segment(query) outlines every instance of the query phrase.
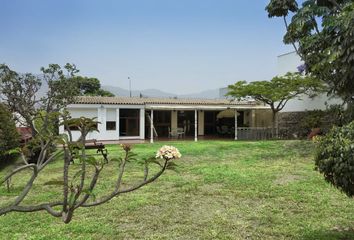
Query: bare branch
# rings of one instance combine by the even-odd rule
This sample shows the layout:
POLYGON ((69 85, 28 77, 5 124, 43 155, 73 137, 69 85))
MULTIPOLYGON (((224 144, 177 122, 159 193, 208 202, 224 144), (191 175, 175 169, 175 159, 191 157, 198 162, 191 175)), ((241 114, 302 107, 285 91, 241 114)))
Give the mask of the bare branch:
POLYGON ((11 212, 33 212, 45 210, 52 215, 56 217, 60 217, 61 215, 53 210, 52 208, 56 206, 60 206, 64 203, 60 202, 55 202, 51 203, 47 203, 33 206, 11 206, 0 209, 0 215, 2 215, 11 212))
POLYGON ((28 165, 24 165, 12 171, 11 173, 4 177, 4 178, 1 182, 1 184, 5 183, 7 180, 17 173, 28 168, 33 168, 37 166, 34 164, 26 164, 28 165))
MULTIPOLYGON (((300 53, 296 45, 294 40, 292 38, 292 42, 291 43, 294 49, 298 55, 298 57, 299 55, 301 59, 304 60, 304 56, 300 53)), ((286 16, 283 16, 283 20, 286 28, 287 33, 289 30, 289 26, 287 22, 286 16)))
POLYGON ((34 165, 33 168, 33 173, 31 177, 27 183, 25 187, 22 191, 21 193, 16 199, 12 205, 16 206, 20 204, 27 195, 31 189, 34 182, 38 175, 38 169, 36 165, 34 165))
POLYGON ((97 201, 90 203, 82 204, 82 207, 86 207, 97 206, 109 201, 110 200, 115 197, 119 195, 119 194, 126 193, 136 190, 154 181, 160 176, 162 175, 162 174, 166 169, 167 163, 168 163, 166 159, 164 163, 164 164, 160 171, 154 175, 154 176, 149 179, 142 182, 130 188, 125 189, 112 192, 111 194, 97 201))

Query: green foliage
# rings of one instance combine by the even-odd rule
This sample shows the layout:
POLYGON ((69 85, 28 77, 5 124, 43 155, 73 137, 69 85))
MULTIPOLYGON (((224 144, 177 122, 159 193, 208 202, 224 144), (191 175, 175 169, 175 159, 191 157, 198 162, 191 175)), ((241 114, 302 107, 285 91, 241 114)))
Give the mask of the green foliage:
POLYGON ((316 157, 315 162, 317 170, 324 175, 325 179, 350 197, 354 196, 354 121, 346 126, 333 128, 325 137, 321 137, 318 144, 316 157))
POLYGON ((270 17, 278 16, 277 17, 283 16, 287 16, 289 12, 294 12, 298 9, 298 5, 296 1, 294 0, 272 0, 266 7, 267 12, 268 10, 269 16, 270 17))
MULTIPOLYGON (((312 156, 314 144, 308 141, 224 141, 207 140, 198 142, 182 141, 168 142, 183 152, 183 158, 178 161, 179 173, 169 171, 154 184, 128 194, 123 194, 104 205, 93 208, 82 208, 74 214, 74 220, 69 224, 61 224, 59 219, 53 218, 45 212, 40 212, 28 214, 12 213, 0 217, 0 239, 105 239, 256 239, 269 240, 274 239, 341 240, 354 238, 353 223, 354 201, 327 184, 313 168, 312 156)), ((62 185, 42 186, 46 181, 62 180, 62 159, 49 164, 45 174, 35 182, 31 195, 31 200, 37 203, 61 200, 62 185)), ((96 199, 100 199, 104 193, 109 192, 116 181, 117 163, 110 161, 100 176, 100 180, 95 191, 96 199)), ((141 158, 154 154, 163 143, 134 144, 134 152, 141 158)), ((124 186, 137 181, 141 173, 142 166, 132 162, 124 175, 124 186)), ((1 197, 0 204, 6 204, 8 198, 13 196, 13 192, 9 194, 4 186, 0 186, 1 197)), ((17 188, 26 184, 29 175, 18 175, 13 187, 17 188)), ((111 156, 123 155, 122 151, 115 145, 106 145, 111 156)), ((80 169, 80 164, 71 164, 73 174, 80 169)), ((96 150, 89 150, 87 154, 95 154, 96 150)), ((154 170, 159 165, 152 165, 154 170)), ((0 175, 6 172, 0 170, 0 175)))
POLYGON ((74 77, 69 80, 74 83, 77 95, 99 96, 113 97, 115 95, 108 91, 101 89, 101 85, 99 80, 96 78, 91 78, 79 76, 74 77))
POLYGON ((247 83, 246 81, 240 81, 228 86, 229 90, 228 95, 238 99, 251 98, 261 102, 270 106, 273 114, 272 121, 272 135, 275 136, 275 129, 276 113, 283 109, 289 100, 299 97, 304 94, 308 95, 311 97, 325 90, 326 88, 322 81, 316 78, 309 76, 304 76, 299 73, 290 73, 290 72, 283 76, 276 76, 270 81, 255 81, 247 83))
POLYGON ((0 103, 0 163, 4 161, 5 160, 12 160, 17 156, 16 151, 13 150, 17 148, 18 146, 19 148, 19 135, 16 129, 16 126, 11 113, 7 108, 7 107, 0 103))
POLYGON ((306 129, 320 128, 321 127, 323 123, 323 119, 326 114, 324 111, 320 110, 314 110, 312 111, 308 111, 306 116, 301 120, 301 126, 306 129))
POLYGON ((7 107, 18 116, 22 124, 30 128, 32 132, 33 139, 25 145, 23 149, 28 161, 33 162, 45 162, 55 150, 55 142, 58 136, 58 119, 63 109, 69 104, 73 102, 76 95, 75 86, 70 79, 78 72, 74 64, 66 64, 63 68, 57 64, 49 64, 47 68, 42 67, 41 70, 43 74, 38 76, 28 73, 24 74, 20 74, 12 70, 6 64, 0 64, 0 95, 7 107), (47 82, 48 90, 40 99, 37 94, 43 82, 47 82))
POLYGON ((271 0, 269 4, 266 8, 270 17, 284 17, 287 32, 284 37, 285 44, 292 44, 297 52, 305 63, 307 72, 327 83, 330 87, 329 92, 337 95, 350 102, 354 93, 354 37, 354 1, 350 0, 311 0, 299 1, 271 0), (289 11, 293 12, 290 24, 287 24, 286 17, 289 11), (302 3, 301 7, 295 8, 297 2, 302 3))
POLYGON ((246 81, 241 81, 237 82, 233 85, 230 85, 228 95, 240 99, 250 97, 258 101, 260 101, 268 105, 276 111, 280 111, 285 105, 288 100, 298 97, 303 94, 306 94, 311 96, 315 96, 318 92, 322 92, 325 88, 321 81, 316 78, 309 76, 303 76, 299 73, 288 73, 283 76, 278 76, 274 77, 271 81, 255 81, 247 83, 246 81))
POLYGON ((12 70, 6 65, 0 63, 0 95, 4 102, 8 107, 10 111, 18 114, 23 122, 23 124, 31 128, 33 135, 37 135, 37 131, 34 125, 35 118, 43 111, 49 113, 58 112, 66 106, 74 101, 75 93, 75 87, 68 77, 73 77, 78 71, 75 65, 71 64, 67 64, 62 68, 57 64, 49 64, 47 68, 41 67, 42 76, 36 76, 30 73, 20 74, 12 70), (48 90, 42 98, 38 99, 37 94, 41 86, 44 80, 48 85, 48 90), (66 73, 63 72, 65 68, 66 73))
POLYGON ((39 134, 34 135, 31 140, 27 142, 23 148, 23 152, 28 159, 28 162, 32 163, 36 163, 40 154, 41 150, 41 144, 44 142, 48 142, 48 148, 46 152, 46 158, 56 151, 56 141, 58 138, 58 120, 60 113, 58 112, 50 112, 48 113, 43 110, 37 112, 37 115, 33 119, 33 125, 36 130, 39 134))

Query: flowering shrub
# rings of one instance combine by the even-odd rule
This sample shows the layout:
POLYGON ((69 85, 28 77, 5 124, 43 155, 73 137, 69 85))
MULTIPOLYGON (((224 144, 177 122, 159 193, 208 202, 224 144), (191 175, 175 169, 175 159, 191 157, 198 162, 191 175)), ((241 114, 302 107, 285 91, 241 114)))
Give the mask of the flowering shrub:
POLYGON ((162 159, 169 160, 181 158, 181 156, 182 156, 177 148, 173 146, 169 146, 165 145, 158 150, 156 154, 156 158, 160 158, 162 159))

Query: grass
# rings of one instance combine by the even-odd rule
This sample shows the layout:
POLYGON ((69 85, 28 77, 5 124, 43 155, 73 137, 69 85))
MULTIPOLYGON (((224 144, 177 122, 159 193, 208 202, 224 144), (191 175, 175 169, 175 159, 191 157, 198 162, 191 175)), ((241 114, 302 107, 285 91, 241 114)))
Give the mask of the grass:
MULTIPOLYGON (((315 171, 312 158, 313 146, 311 142, 286 141, 235 142, 231 141, 203 141, 198 143, 190 142, 172 142, 168 143, 179 148, 183 155, 182 159, 178 160, 178 172, 168 171, 155 182, 135 192, 122 195, 106 204, 96 207, 76 210, 73 222, 67 225, 43 212, 31 213, 12 213, 0 217, 0 239, 156 239, 354 239, 354 201, 325 182, 320 174, 315 171)), ((42 174, 26 202, 38 202, 56 199, 60 196, 60 188, 50 184, 61 179, 60 171, 63 164, 57 160, 42 174)), ((111 188, 116 170, 115 163, 110 161, 95 193, 99 195, 111 188)), ((13 189, 11 193, 7 193, 4 187, 0 187, 0 200, 2 205, 8 202, 23 186, 27 173, 12 180, 13 189)), ((162 143, 135 145, 134 150, 141 157, 155 153, 162 143)), ((132 164, 124 180, 125 184, 136 180, 143 175, 138 165, 132 164)), ((109 146, 110 155, 122 154, 116 146, 109 146)), ((5 169, 0 174, 4 175, 5 169)))

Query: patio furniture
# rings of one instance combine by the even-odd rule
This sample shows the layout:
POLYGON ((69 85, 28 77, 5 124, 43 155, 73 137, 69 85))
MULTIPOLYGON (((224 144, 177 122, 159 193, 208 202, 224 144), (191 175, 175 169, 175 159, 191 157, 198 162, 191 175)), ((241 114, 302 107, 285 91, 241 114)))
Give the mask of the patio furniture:
POLYGON ((177 135, 178 139, 180 137, 185 137, 185 127, 183 128, 177 128, 177 135))
MULTIPOLYGON (((84 148, 87 149, 97 149, 96 153, 99 155, 103 156, 104 159, 107 164, 108 162, 108 157, 107 159, 108 154, 107 149, 106 149, 104 144, 100 142, 99 141, 98 143, 96 139, 93 139, 89 140, 85 140, 85 143, 84 148)), ((72 161, 74 162, 73 159, 72 161)))
POLYGON ((170 127, 168 127, 168 137, 171 138, 178 137, 178 134, 177 129, 172 129, 172 131, 170 127))

